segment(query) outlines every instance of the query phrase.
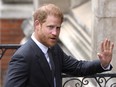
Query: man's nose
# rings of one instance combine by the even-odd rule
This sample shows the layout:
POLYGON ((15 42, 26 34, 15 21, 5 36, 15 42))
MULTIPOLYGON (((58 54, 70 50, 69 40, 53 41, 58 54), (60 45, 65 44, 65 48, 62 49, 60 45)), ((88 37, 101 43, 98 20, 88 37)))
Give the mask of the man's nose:
POLYGON ((55 35, 59 34, 59 31, 55 28, 54 30, 53 28, 52 34, 55 35))

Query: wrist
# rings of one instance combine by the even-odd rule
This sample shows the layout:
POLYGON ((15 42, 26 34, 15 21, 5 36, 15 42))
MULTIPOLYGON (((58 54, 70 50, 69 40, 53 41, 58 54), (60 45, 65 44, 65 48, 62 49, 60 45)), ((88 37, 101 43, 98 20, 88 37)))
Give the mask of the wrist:
POLYGON ((101 67, 105 70, 109 70, 110 68, 110 64, 106 65, 102 65, 101 63, 101 67))

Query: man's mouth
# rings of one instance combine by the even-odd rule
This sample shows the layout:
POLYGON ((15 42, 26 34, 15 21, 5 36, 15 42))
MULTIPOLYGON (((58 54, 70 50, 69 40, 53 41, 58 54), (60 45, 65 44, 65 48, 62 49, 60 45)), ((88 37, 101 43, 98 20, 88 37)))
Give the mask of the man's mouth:
POLYGON ((57 38, 54 37, 49 39, 53 40, 51 41, 57 41, 57 38))

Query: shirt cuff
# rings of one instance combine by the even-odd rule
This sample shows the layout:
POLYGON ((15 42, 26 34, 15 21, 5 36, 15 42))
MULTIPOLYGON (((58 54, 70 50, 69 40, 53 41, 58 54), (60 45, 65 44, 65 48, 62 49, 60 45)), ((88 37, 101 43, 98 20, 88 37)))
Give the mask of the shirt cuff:
POLYGON ((101 65, 104 70, 110 70, 110 64, 106 67, 104 67, 101 65))

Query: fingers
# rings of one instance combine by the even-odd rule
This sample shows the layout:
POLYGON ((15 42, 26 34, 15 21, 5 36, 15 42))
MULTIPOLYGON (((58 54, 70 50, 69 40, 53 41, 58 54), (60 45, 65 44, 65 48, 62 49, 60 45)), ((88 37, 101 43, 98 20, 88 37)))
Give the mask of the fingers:
POLYGON ((111 43, 110 50, 110 52, 112 52, 114 47, 114 43, 111 43))
POLYGON ((115 44, 111 43, 111 41, 107 39, 105 39, 101 44, 101 51, 103 52, 104 51, 108 51, 112 52, 114 45, 115 44))
POLYGON ((105 39, 104 43, 103 47, 104 45, 104 50, 109 50, 110 48, 110 41, 107 39, 105 39))
POLYGON ((101 52, 105 51, 104 50, 104 47, 103 46, 104 42, 102 42, 101 45, 101 52))

